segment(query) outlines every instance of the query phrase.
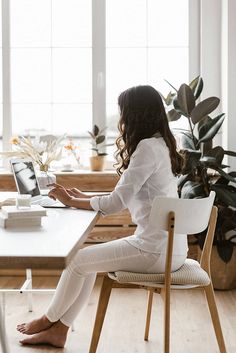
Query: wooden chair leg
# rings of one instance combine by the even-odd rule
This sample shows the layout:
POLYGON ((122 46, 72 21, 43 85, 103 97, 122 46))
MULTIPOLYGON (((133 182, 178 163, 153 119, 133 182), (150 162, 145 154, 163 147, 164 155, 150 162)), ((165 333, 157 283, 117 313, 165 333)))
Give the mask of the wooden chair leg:
POLYGON ((226 353, 226 349, 224 340, 221 327, 220 321, 216 304, 215 299, 214 291, 213 289, 212 282, 209 286, 205 287, 204 288, 204 289, 206 296, 211 317, 215 332, 216 337, 218 344, 220 352, 221 353, 226 353))
POLYGON ((99 298, 96 316, 93 331, 92 337, 90 345, 89 353, 96 353, 97 347, 99 340, 104 320, 109 300, 112 288, 113 283, 114 281, 108 277, 106 275, 103 280, 103 281, 99 298))
POLYGON ((151 316, 152 307, 153 299, 153 291, 151 288, 148 292, 148 302, 147 309, 146 320, 145 331, 144 340, 147 341, 148 341, 149 336, 149 332, 151 316))
POLYGON ((170 349, 170 290, 167 290, 163 288, 161 292, 161 297, 163 298, 164 302, 164 353, 169 353, 170 349))

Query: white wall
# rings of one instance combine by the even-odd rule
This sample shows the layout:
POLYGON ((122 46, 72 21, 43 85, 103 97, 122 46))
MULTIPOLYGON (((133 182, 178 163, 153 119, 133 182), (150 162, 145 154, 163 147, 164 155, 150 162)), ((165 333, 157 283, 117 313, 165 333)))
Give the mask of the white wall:
MULTIPOLYGON (((236 87, 236 0, 201 0, 200 7, 201 46, 200 65, 200 73, 204 80, 205 85, 203 92, 203 99, 210 96, 216 96, 221 99, 221 103, 216 114, 223 112, 227 114, 221 131, 214 140, 214 145, 222 145, 225 150, 231 150, 236 151, 236 99, 235 95, 236 87)), ((236 157, 231 157, 227 161, 231 167, 231 170, 236 170, 236 157)))
MULTIPOLYGON (((214 112, 211 116, 214 117, 222 112, 222 101, 221 80, 221 0, 201 0, 201 5, 200 14, 201 12, 200 21, 201 42, 200 51, 200 71, 204 81, 204 87, 202 95, 202 99, 209 98, 207 97, 214 96, 219 97, 221 100, 219 107, 214 112)), ((214 146, 221 145, 222 141, 222 132, 220 131, 215 138, 213 142, 214 146)))
MULTIPOLYGON (((222 0, 222 95, 223 109, 226 114, 226 120, 224 124, 223 133, 222 144, 225 149, 229 150, 236 151, 236 99, 235 95, 236 87, 236 0, 222 0)), ((232 170, 236 171, 236 157, 229 157, 228 162, 232 170)))

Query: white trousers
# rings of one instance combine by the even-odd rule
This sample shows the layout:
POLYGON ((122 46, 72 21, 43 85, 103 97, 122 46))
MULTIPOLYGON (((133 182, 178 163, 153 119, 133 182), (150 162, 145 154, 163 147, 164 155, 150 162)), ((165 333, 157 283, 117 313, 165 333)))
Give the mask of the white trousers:
MULTIPOLYGON (((97 273, 102 272, 111 272, 120 270, 145 273, 164 273, 165 269, 165 256, 160 254, 151 253, 140 250, 130 244, 124 239, 120 239, 109 242, 92 246, 79 250, 67 268, 63 272, 51 303, 46 314, 47 318, 52 322, 60 321, 67 326, 71 326, 76 317, 87 302, 93 288, 97 273)), ((187 256, 174 256, 172 263, 172 272, 181 267, 187 256)))

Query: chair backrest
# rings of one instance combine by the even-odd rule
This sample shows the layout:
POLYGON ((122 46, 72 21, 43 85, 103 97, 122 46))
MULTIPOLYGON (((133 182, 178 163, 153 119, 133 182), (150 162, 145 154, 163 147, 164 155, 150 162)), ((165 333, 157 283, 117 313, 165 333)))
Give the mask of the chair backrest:
POLYGON ((208 225, 215 196, 215 192, 211 191, 209 196, 205 198, 197 199, 183 199, 163 197, 156 197, 153 202, 152 208, 149 221, 157 230, 168 230, 168 218, 169 212, 173 211, 175 214, 175 233, 184 234, 195 234, 205 230, 208 225))

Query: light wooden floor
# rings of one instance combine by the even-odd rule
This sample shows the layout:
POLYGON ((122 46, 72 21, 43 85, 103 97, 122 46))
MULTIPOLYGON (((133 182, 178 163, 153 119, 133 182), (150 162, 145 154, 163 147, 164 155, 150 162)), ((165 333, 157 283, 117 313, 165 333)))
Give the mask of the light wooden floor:
MULTIPOLYGON (((146 300, 147 296, 145 291, 133 289, 114 289, 112 295, 97 353, 162 353, 162 313, 161 298, 155 294, 154 305, 149 343, 143 340, 146 300)), ((27 313, 27 300, 25 294, 7 294, 6 322, 11 353, 57 352, 70 353, 87 353, 90 341, 100 285, 100 280, 98 280, 87 306, 77 319, 75 323, 76 331, 69 334, 65 349, 57 349, 44 346, 36 347, 21 347, 17 341, 22 337, 15 329, 16 324, 30 320, 42 314, 49 303, 52 294, 34 294, 34 313, 27 313)), ((218 348, 202 291, 174 291, 172 297, 172 324, 171 353, 218 353, 218 348)), ((216 296, 228 353, 236 353, 236 290, 232 291, 216 292, 216 296)), ((57 278, 38 278, 34 277, 34 287, 52 287, 56 285, 57 278)), ((3 277, 0 280, 0 287, 17 287, 22 279, 3 277)))

